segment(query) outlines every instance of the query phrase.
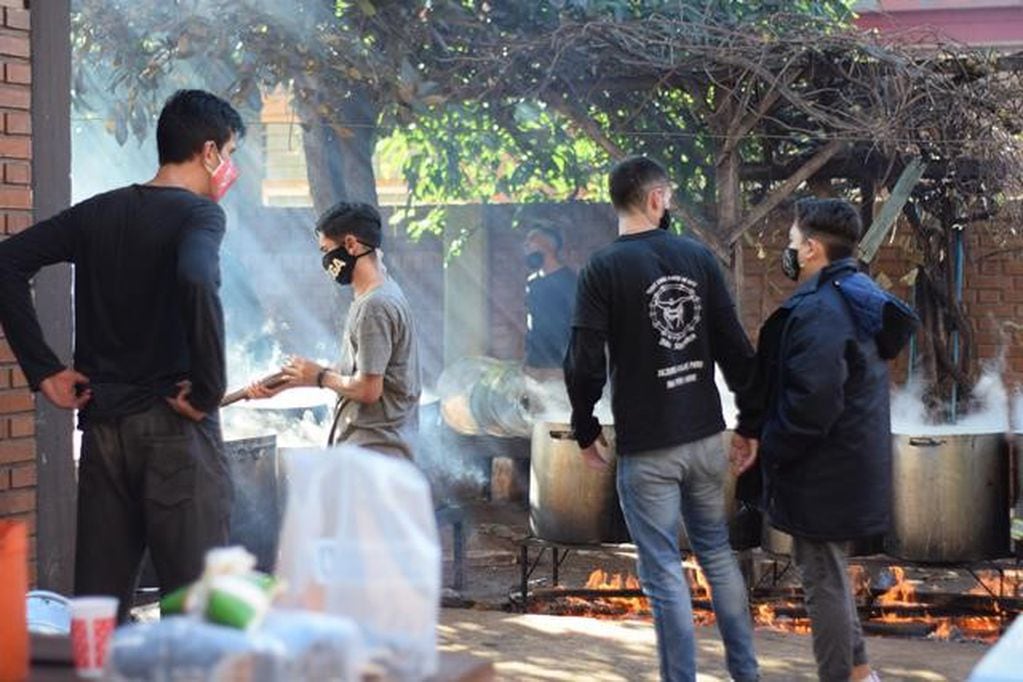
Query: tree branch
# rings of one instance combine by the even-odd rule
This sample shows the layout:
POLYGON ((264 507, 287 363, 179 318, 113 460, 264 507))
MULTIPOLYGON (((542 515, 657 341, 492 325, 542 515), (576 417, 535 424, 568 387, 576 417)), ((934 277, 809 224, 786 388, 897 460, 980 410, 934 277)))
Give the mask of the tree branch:
POLYGON ((832 140, 820 150, 798 170, 776 189, 762 202, 755 207, 727 236, 727 243, 732 244, 750 227, 765 217, 776 207, 793 193, 797 187, 811 176, 830 159, 845 147, 846 143, 841 140, 832 140))

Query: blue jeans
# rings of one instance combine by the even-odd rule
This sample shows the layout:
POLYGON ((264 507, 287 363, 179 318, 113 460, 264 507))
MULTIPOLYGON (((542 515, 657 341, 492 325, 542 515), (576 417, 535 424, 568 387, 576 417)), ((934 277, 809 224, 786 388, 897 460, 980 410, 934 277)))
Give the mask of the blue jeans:
POLYGON ((745 584, 730 546, 724 509, 723 486, 726 468, 726 458, 722 438, 719 434, 700 441, 619 457, 617 464, 617 486, 621 505, 630 534, 638 550, 638 571, 643 590, 652 603, 662 680, 669 682, 696 680, 696 650, 691 598, 688 584, 683 574, 678 540, 680 521, 684 522, 691 545, 711 587, 713 606, 719 630, 725 645, 729 674, 738 682, 759 679, 753 641, 753 630, 745 584))

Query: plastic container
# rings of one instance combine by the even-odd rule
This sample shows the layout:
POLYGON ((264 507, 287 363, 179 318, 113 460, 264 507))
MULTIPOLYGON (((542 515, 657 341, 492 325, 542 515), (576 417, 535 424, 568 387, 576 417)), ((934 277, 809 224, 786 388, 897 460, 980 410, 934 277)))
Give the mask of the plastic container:
POLYGON ((0 521, 0 607, 0 680, 18 681, 27 679, 28 673, 29 645, 26 615, 27 569, 27 529, 23 522, 0 521))
POLYGON ((84 596, 70 599, 71 617, 71 643, 76 671, 80 677, 91 678, 101 678, 106 663, 107 651, 111 636, 116 626, 118 599, 114 597, 102 596, 84 596))
POLYGON ((71 624, 70 602, 66 597, 50 591, 38 590, 29 592, 27 596, 27 624, 29 632, 48 635, 69 635, 71 624))

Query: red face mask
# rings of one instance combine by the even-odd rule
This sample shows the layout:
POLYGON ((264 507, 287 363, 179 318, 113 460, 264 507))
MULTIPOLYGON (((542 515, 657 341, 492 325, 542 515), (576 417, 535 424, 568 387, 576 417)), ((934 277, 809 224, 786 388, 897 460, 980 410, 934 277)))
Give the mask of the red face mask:
POLYGON ((211 184, 212 198, 219 202, 222 197, 226 194, 228 190, 239 177, 239 171, 232 159, 223 157, 218 154, 221 158, 219 165, 211 172, 211 184))

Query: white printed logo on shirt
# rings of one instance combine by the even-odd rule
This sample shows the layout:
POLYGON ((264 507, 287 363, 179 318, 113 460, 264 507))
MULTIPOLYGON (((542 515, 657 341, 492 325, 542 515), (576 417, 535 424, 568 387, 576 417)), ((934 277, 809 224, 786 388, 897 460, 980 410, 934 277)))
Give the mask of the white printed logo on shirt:
POLYGON ((696 340, 696 329, 701 319, 702 302, 696 291, 698 285, 694 280, 678 275, 660 277, 645 291, 649 298, 648 309, 652 325, 660 335, 659 345, 672 350, 682 350, 696 340))

